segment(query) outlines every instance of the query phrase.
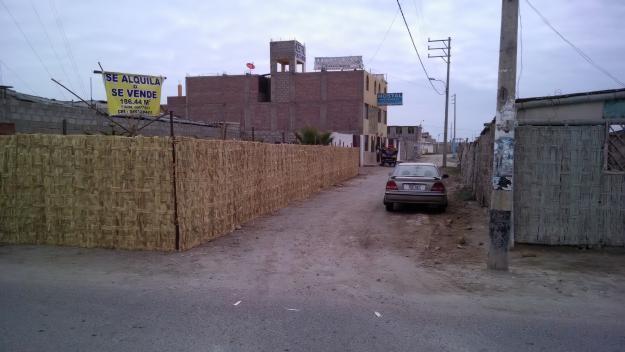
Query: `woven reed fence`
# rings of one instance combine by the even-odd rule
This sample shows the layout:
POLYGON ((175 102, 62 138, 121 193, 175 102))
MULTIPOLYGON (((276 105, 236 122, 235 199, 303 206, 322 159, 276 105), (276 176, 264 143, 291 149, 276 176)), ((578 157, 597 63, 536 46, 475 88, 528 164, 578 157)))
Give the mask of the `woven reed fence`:
POLYGON ((467 144, 463 144, 459 152, 461 173, 464 185, 470 187, 476 199, 481 206, 489 206, 492 187, 492 180, 491 176, 492 172, 494 148, 493 150, 494 136, 494 123, 490 123, 483 131, 480 137, 475 141, 467 144))
POLYGON ((230 141, 215 141, 191 139, 185 138, 177 143, 178 204, 181 239, 181 248, 187 249, 232 231, 236 226, 262 214, 266 214, 285 206, 292 201, 305 198, 325 187, 357 175, 358 171, 358 149, 317 146, 281 145, 230 141))
POLYGON ((0 137, 0 241, 11 243, 65 245, 75 246, 136 249, 174 249, 174 238, 170 143, 164 138, 129 138, 105 136, 15 135, 0 137))
MULTIPOLYGON (((0 242, 15 244, 42 244, 150 250, 172 250, 176 248, 172 170, 171 139, 163 137, 136 137, 132 138, 109 136, 14 135, 0 137, 0 242)), ((294 200, 305 198, 322 188, 355 176, 358 171, 358 153, 356 149, 344 148, 265 144, 244 142, 199 140, 184 138, 176 141, 178 222, 180 235, 178 246, 182 249, 188 249, 227 233, 246 221, 284 206, 294 200)))

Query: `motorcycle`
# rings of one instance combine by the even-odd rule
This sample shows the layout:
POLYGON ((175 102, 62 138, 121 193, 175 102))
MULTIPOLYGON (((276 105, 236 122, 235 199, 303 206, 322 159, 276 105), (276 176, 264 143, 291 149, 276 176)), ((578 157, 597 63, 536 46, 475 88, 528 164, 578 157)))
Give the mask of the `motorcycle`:
POLYGON ((397 150, 389 148, 386 148, 381 150, 380 162, 380 166, 385 166, 386 163, 390 166, 394 167, 397 163, 397 150))

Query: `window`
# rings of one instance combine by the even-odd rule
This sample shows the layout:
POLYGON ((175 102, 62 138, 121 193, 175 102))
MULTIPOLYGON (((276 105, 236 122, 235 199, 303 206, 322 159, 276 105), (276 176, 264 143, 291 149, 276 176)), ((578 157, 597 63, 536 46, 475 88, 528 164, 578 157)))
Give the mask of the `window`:
POLYGON ((387 111, 385 110, 383 111, 384 115, 384 122, 382 123, 387 124, 387 111))
POLYGON ((435 166, 425 165, 405 165, 399 164, 393 172, 393 176, 401 176, 424 177, 440 177, 438 170, 435 166))
POLYGON ((396 134, 402 134, 402 127, 396 127, 396 134))
POLYGON ((258 91, 259 89, 258 98, 258 102, 270 102, 271 94, 270 83, 270 79, 266 77, 262 76, 259 76, 258 83, 258 91))
POLYGON ((606 150, 605 171, 620 173, 625 173, 625 124, 621 123, 608 123, 606 127, 606 133, 605 148, 606 150))
POLYGON ((370 76, 366 75, 366 90, 369 91, 369 77, 370 76))
POLYGON ((380 109, 378 109, 377 113, 378 117, 377 115, 378 119, 378 123, 381 123, 381 119, 383 118, 381 118, 382 112, 381 114, 382 110, 380 109))
POLYGON ((364 150, 367 151, 369 150, 369 136, 365 135, 364 142, 364 150))
POLYGON ((364 119, 368 119, 368 114, 369 106, 366 102, 364 105, 364 119))
POLYGON ((407 130, 408 134, 414 134, 414 127, 408 127, 407 130))

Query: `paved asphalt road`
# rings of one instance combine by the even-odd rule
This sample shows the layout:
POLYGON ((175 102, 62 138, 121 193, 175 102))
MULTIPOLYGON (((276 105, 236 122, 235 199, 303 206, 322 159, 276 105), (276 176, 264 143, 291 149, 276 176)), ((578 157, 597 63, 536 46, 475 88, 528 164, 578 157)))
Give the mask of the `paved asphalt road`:
MULTIPOLYGON (((622 298, 608 295, 572 297, 525 290, 521 293, 496 286, 475 291, 461 289, 446 280, 440 270, 424 264, 413 248, 402 245, 406 240, 423 235, 418 225, 408 228, 408 220, 441 217, 446 215, 424 212, 386 213, 381 202, 382 189, 388 169, 367 168, 367 174, 268 216, 250 222, 234 233, 185 253, 160 253, 26 246, 0 246, 0 351, 536 351, 625 351, 625 308, 622 298)), ((477 275, 490 277, 494 282, 507 276, 477 270, 477 275)), ((537 284, 528 280, 528 286, 537 284)))

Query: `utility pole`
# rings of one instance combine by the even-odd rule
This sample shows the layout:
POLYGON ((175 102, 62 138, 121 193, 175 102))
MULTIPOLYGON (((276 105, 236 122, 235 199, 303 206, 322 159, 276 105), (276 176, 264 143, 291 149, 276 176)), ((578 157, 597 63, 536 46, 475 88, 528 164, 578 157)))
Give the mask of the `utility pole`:
POLYGON ((514 131, 516 123, 515 96, 517 50, 518 12, 519 0, 502 0, 501 30, 500 39, 498 85, 494 142, 494 149, 492 182, 493 190, 491 194, 489 231, 490 243, 487 266, 491 270, 508 270, 508 251, 512 238, 513 179, 514 159, 514 131))
POLYGON ((444 130, 443 153, 443 168, 446 168, 447 164, 447 150, 448 130, 447 132, 448 124, 448 118, 449 96, 450 65, 451 47, 451 39, 449 36, 447 39, 437 40, 430 40, 428 37, 428 43, 432 43, 437 42, 442 43, 443 47, 430 47, 428 44, 428 50, 441 50, 443 53, 443 55, 432 55, 428 54, 428 58, 440 58, 447 63, 447 70, 445 86, 445 107, 444 130))
POLYGON ((93 101, 92 88, 92 77, 89 78, 90 82, 90 101, 91 105, 93 105, 93 101))

